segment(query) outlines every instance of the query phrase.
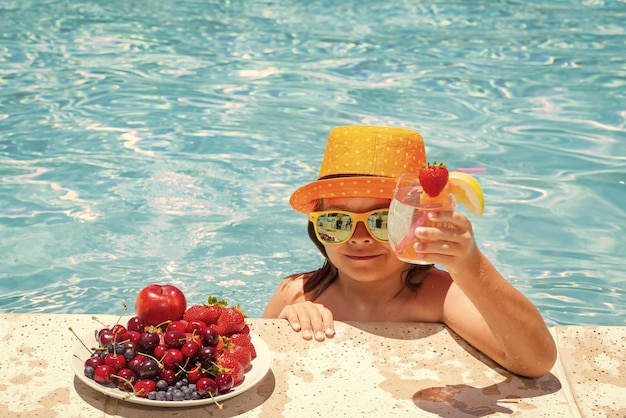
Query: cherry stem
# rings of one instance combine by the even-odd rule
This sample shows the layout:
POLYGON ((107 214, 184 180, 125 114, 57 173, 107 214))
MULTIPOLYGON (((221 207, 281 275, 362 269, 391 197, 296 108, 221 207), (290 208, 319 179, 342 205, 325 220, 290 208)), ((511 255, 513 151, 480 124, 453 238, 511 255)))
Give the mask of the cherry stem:
POLYGON ((99 320, 96 316, 92 316, 91 319, 101 324, 103 327, 108 328, 109 328, 108 325, 105 324, 99 320))
POLYGON ((156 324, 156 328, 159 328, 163 326, 164 325, 168 324, 172 322, 171 320, 167 320, 163 322, 157 325, 156 324))
POLYGON ((85 348, 86 349, 91 353, 92 353, 92 350, 88 347, 87 346, 82 340, 76 333, 71 326, 69 329, 75 336, 78 340, 85 348))
POLYGON ((151 359, 157 362, 158 365, 160 370, 164 369, 164 367, 162 363, 162 361, 151 355, 146 353, 139 352, 136 354, 142 355, 151 359))
POLYGON ((121 319, 126 312, 127 310, 127 306, 124 302, 123 304, 123 311, 117 321, 116 324, 120 324, 118 323, 122 320, 121 319))
POLYGON ((208 393, 215 404, 217 405, 218 409, 222 410, 223 408, 223 404, 220 404, 215 398, 211 392, 208 392, 208 393))
MULTIPOLYGON (((134 394, 134 387, 133 383, 129 380, 123 377, 118 375, 113 374, 110 376, 117 378, 121 380, 128 385, 133 392, 134 394)), ((131 395, 130 393, 128 397, 132 396, 131 395)))

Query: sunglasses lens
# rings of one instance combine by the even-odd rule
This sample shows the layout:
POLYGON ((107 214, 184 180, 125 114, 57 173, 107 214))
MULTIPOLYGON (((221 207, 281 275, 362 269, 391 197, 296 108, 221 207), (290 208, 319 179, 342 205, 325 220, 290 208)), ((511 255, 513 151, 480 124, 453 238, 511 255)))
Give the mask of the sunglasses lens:
POLYGON ((321 240, 326 243, 339 243, 344 241, 351 235, 353 220, 349 215, 340 213, 328 213, 320 215, 317 219, 315 227, 321 240))
POLYGON ((382 211, 370 215, 368 218, 368 228, 371 234, 376 238, 383 241, 388 241, 387 223, 388 211, 382 211))

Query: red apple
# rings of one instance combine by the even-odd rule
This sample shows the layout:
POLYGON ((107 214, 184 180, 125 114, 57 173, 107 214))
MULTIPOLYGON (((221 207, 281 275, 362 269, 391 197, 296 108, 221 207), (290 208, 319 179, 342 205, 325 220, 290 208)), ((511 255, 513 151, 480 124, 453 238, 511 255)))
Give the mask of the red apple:
POLYGON ((183 293, 179 289, 172 285, 167 285, 151 284, 142 289, 139 293, 135 303, 135 314, 144 320, 145 325, 157 325, 167 321, 176 321, 182 319, 184 313, 186 309, 186 299, 183 293))

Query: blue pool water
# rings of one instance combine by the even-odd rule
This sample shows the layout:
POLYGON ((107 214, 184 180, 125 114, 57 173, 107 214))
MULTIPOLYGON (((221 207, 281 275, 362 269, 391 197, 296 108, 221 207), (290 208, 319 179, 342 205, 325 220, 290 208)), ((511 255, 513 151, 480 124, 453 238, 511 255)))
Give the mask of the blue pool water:
POLYGON ((137 291, 151 282, 176 284, 196 303, 213 294, 241 304, 249 316, 260 316, 269 297, 285 274, 317 268, 322 260, 305 233, 305 218, 291 210, 287 201, 292 190, 316 177, 329 130, 343 124, 391 125, 416 129, 426 138, 428 158, 456 167, 486 167, 488 172, 478 175, 487 199, 485 217, 473 219, 478 243, 506 277, 537 304, 549 324, 626 325, 626 30, 625 1, 361 1, 146 1, 0 0, 0 310, 14 312, 67 313, 120 313, 122 301, 132 306, 137 291))

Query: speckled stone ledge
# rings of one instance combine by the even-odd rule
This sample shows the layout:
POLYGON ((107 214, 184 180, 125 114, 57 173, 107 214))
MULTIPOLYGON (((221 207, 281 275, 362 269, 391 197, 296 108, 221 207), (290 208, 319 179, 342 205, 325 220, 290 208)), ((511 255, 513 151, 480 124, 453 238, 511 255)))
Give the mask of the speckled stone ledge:
POLYGON ((626 376, 626 327, 556 327, 551 330, 559 348, 559 359, 552 371, 539 379, 524 379, 503 370, 444 327, 436 324, 392 323, 337 323, 337 336, 325 342, 304 341, 281 320, 248 319, 251 329, 267 342, 272 354, 272 368, 259 384, 244 393, 225 401, 221 411, 213 405, 189 408, 153 408, 110 398, 88 387, 75 377, 70 366, 70 351, 76 342, 68 327, 83 333, 98 328, 89 315, 48 315, 0 313, 2 322, 2 340, 3 354, 0 358, 0 369, 8 375, 0 383, 0 417, 232 417, 317 417, 340 416, 353 417, 391 415, 395 417, 467 417, 490 416, 542 417, 626 417, 625 379, 619 376, 626 376))

